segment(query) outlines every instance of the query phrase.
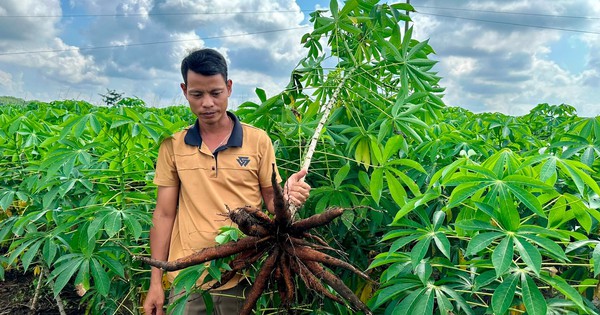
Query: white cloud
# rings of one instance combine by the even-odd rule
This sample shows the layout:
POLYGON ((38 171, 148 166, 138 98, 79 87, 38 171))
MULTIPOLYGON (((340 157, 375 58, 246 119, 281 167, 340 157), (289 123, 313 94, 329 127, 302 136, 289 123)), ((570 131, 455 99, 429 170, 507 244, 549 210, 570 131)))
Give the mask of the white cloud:
POLYGON ((466 107, 476 112, 486 111, 493 112, 498 111, 513 115, 525 114, 538 103, 549 103, 554 104, 567 103, 576 107, 580 115, 598 115, 600 106, 600 100, 593 96, 600 87, 600 76, 597 70, 600 65, 600 43, 597 35, 568 32, 550 28, 592 30, 599 29, 595 20, 550 17, 549 15, 572 16, 593 16, 598 14, 598 2, 590 0, 573 3, 565 1, 546 2, 541 0, 517 1, 487 1, 473 2, 450 1, 455 5, 446 4, 442 7, 451 7, 459 10, 433 10, 432 7, 440 6, 438 2, 430 2, 417 11, 434 13, 439 15, 413 14, 416 37, 421 40, 429 38, 430 44, 438 54, 431 57, 440 61, 436 67, 442 79, 441 85, 447 87, 444 100, 450 105, 466 107), (569 64, 552 58, 552 47, 566 45, 571 38, 577 38, 586 43, 589 54, 585 61, 587 65, 580 69, 567 68, 569 64), (497 14, 473 10, 514 12, 518 14, 497 14), (542 28, 526 27, 522 25, 538 25, 542 28), (522 14, 533 11, 533 15, 522 14), (495 21, 500 23, 490 23, 484 21, 495 21))
MULTIPOLYGON (((235 82, 232 104, 238 104, 249 98, 254 98, 254 88, 264 88, 269 96, 279 92, 288 83, 290 72, 307 52, 299 42, 303 34, 311 30, 307 23, 307 14, 299 8, 327 8, 328 1, 320 0, 309 3, 289 0, 262 1, 258 0, 102 0, 70 1, 1 0, 0 15, 34 15, 59 16, 64 12, 98 15, 94 17, 0 18, 0 93, 27 95, 31 98, 83 95, 95 101, 107 88, 142 98, 150 105, 184 103, 178 85, 181 80, 179 70, 181 60, 189 50, 204 47, 215 48, 224 54, 230 65, 230 76, 235 82), (63 50, 55 53, 1 54, 5 52, 63 50)), ((459 10, 438 11, 416 7, 422 13, 410 13, 414 21, 414 37, 420 40, 427 39, 437 54, 430 57, 439 61, 434 69, 442 78, 441 85, 447 88, 444 99, 449 105, 465 107, 476 112, 497 111, 517 115, 525 113, 539 103, 568 103, 576 107, 581 115, 599 115, 600 101, 595 96, 600 87, 600 44, 597 34, 586 34, 547 29, 552 27, 595 31, 600 28, 600 20, 584 19, 550 18, 537 15, 495 14, 471 10, 507 11, 566 16, 600 16, 600 3, 596 0, 569 1, 515 0, 493 0, 473 1, 449 0, 442 5, 440 1, 423 1, 417 5, 448 7, 459 10), (573 39, 584 48, 574 47, 581 55, 576 63, 557 60, 557 56, 569 56, 565 51, 557 51, 573 39), (522 27, 514 24, 535 24, 545 28, 522 27), (448 17, 421 14, 432 11, 448 17), (482 20, 494 20, 502 23, 487 23, 482 20), (452 18, 448 16, 461 16, 469 19, 452 18)))
POLYGON ((4 51, 12 50, 22 42, 29 43, 34 42, 40 38, 52 38, 58 34, 57 25, 62 11, 59 0, 38 1, 32 0, 5 0, 0 3, 0 16, 6 16, 0 19, 0 38, 3 38, 0 42, 0 49, 4 51), (34 17, 36 16, 46 16, 44 17, 34 17))
POLYGON ((4 72, 0 70, 0 86, 6 89, 12 89, 13 81, 13 77, 10 73, 4 72))
POLYGON ((91 84, 106 83, 106 79, 99 75, 99 70, 92 58, 82 55, 77 47, 67 45, 58 36, 60 29, 58 22, 61 18, 53 17, 61 14, 60 2, 58 1, 9 0, 0 4, 10 16, 31 16, 42 15, 47 17, 8 18, 0 20, 5 22, 15 18, 18 22, 7 29, 0 26, 4 33, 11 32, 14 36, 8 35, 8 39, 1 42, 0 49, 11 52, 56 51, 54 52, 11 54, 0 56, 0 64, 17 65, 37 70, 37 74, 45 79, 50 79, 67 84, 77 84, 82 83, 91 84))

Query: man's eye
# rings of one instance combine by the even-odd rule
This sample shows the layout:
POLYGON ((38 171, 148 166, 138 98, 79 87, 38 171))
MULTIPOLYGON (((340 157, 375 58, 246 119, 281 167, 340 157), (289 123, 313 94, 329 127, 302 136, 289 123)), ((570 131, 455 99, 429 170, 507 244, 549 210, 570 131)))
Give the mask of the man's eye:
POLYGON ((218 92, 213 92, 212 95, 214 96, 218 96, 223 92, 220 91, 218 92))

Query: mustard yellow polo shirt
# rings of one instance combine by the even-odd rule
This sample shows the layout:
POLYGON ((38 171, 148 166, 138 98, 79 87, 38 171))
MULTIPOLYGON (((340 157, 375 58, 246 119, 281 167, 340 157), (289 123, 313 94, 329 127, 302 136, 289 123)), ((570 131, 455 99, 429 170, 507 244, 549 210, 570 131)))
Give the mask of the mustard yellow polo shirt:
MULTIPOLYGON (((231 209, 248 205, 258 208, 262 206, 261 188, 271 187, 272 164, 275 163, 275 154, 271 140, 265 131, 240 122, 234 114, 227 112, 234 123, 233 131, 227 143, 216 149, 214 153, 202 142, 198 120, 190 127, 164 140, 160 146, 154 181, 157 186, 179 186, 179 203, 170 242, 169 262, 189 255, 203 248, 216 246, 215 238, 220 227, 234 225, 227 217, 226 205, 231 209)), ((219 289, 223 290, 234 286, 240 281, 238 277, 219 289)), ((166 277, 172 282, 178 272, 169 272, 166 277)), ((278 173, 277 175, 278 182, 282 182, 278 173)))

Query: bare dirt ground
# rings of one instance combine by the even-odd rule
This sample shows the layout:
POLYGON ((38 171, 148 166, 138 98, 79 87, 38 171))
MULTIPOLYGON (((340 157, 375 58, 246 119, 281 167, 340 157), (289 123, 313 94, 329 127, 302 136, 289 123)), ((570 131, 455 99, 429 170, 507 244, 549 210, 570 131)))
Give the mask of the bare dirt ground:
MULTIPOLYGON (((60 315, 60 313, 53 295, 51 287, 46 286, 42 286, 35 311, 30 310, 36 287, 38 277, 29 272, 25 273, 19 270, 7 270, 5 276, 5 280, 0 282, 0 315, 23 315, 27 314, 52 315, 60 315)), ((74 292, 68 293, 60 294, 64 304, 66 314, 71 315, 85 314, 84 309, 80 308, 78 304, 79 297, 74 292)))

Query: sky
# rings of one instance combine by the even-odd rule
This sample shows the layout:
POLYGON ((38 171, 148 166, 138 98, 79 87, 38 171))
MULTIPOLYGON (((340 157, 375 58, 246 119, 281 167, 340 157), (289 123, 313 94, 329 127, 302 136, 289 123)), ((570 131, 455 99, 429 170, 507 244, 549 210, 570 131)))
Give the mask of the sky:
MULTIPOLYGON (((288 82, 290 73, 306 53, 300 42, 302 35, 312 30, 308 18, 309 12, 329 7, 329 0, 227 0, 0 0, 0 94, 31 100, 45 101, 75 99, 101 104, 102 95, 111 90, 130 97, 140 97, 149 107, 187 104, 179 86, 182 79, 179 70, 180 61, 189 50, 204 47, 215 48, 224 54, 230 66, 230 77, 234 83, 230 103, 233 108, 247 100, 256 101, 255 88, 264 89, 269 96, 280 92, 288 82)), ((526 114, 539 103, 573 105, 580 116, 600 116, 600 0, 478 0, 411 0, 416 12, 410 13, 415 39, 429 41, 436 54, 429 57, 439 62, 434 68, 442 78, 440 85, 446 89, 443 99, 447 105, 463 107, 474 112, 497 112, 517 116, 526 114)))

